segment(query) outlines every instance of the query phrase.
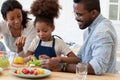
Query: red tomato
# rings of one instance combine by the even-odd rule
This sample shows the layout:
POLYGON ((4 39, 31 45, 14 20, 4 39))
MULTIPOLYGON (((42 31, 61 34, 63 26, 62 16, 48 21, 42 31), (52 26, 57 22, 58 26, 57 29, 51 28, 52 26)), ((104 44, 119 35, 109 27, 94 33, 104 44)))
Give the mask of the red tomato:
POLYGON ((38 75, 37 69, 36 71, 35 69, 33 74, 35 75, 38 75))
POLYGON ((13 72, 17 74, 17 70, 16 70, 13 72))
POLYGON ((29 70, 29 73, 32 74, 34 73, 34 70, 29 70))
POLYGON ((22 68, 22 73, 27 74, 29 74, 29 70, 28 70, 24 68, 23 70, 22 68))

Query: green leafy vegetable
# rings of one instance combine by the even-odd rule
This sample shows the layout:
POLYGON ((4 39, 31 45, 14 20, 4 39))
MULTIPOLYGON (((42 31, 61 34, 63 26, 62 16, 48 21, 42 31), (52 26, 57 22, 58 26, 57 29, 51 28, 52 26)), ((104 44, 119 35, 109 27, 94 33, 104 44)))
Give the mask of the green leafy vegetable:
POLYGON ((31 66, 29 67, 34 66, 40 67, 41 65, 42 60, 35 59, 37 58, 34 56, 32 56, 30 61, 27 62, 27 66, 31 66))

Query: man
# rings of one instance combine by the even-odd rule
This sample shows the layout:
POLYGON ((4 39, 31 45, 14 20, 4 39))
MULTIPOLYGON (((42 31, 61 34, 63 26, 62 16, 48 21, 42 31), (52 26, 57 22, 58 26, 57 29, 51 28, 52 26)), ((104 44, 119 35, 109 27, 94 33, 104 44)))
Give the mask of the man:
MULTIPOLYGON (((79 57, 81 62, 84 63, 88 63, 88 74, 94 74, 99 75, 105 73, 115 73, 116 71, 115 67, 116 63, 116 56, 115 58, 116 50, 116 46, 117 42, 116 33, 110 21, 103 17, 100 13, 100 4, 99 0, 74 0, 74 6, 73 4, 76 19, 79 25, 79 28, 82 29, 86 29, 85 33, 84 34, 84 43, 80 50, 78 54, 78 58, 79 57)), ((60 62, 54 59, 51 59, 48 64, 43 64, 42 67, 47 68, 54 71, 61 71, 60 66, 63 66, 59 63, 60 62)), ((70 72, 75 72, 76 70, 76 64, 67 64, 67 66, 65 66, 65 71, 70 72)))

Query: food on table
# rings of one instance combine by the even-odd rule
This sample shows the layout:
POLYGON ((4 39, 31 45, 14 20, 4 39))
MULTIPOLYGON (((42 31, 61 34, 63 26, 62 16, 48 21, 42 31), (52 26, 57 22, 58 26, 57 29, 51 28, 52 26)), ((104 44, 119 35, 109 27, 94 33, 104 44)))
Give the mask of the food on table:
POLYGON ((5 68, 9 66, 9 61, 4 57, 6 56, 0 56, 0 66, 1 68, 5 68))
POLYGON ((16 64, 24 64, 24 58, 19 56, 17 57, 15 57, 13 61, 15 65, 16 64))
POLYGON ((28 68, 24 68, 20 70, 18 69, 17 71, 17 69, 13 72, 16 74, 23 74, 28 75, 26 74, 33 75, 45 74, 45 70, 43 69, 34 68, 26 69, 28 68))
POLYGON ((27 62, 27 66, 31 67, 36 66, 36 67, 40 67, 41 65, 42 60, 35 59, 37 58, 34 56, 32 56, 30 61, 27 62))
POLYGON ((22 73, 27 74, 29 74, 29 70, 25 68, 23 68, 22 71, 22 73))
POLYGON ((21 71, 19 70, 15 70, 14 73, 19 74, 21 74, 21 71))
POLYGON ((22 35, 21 37, 25 39, 26 39, 26 35, 22 35))

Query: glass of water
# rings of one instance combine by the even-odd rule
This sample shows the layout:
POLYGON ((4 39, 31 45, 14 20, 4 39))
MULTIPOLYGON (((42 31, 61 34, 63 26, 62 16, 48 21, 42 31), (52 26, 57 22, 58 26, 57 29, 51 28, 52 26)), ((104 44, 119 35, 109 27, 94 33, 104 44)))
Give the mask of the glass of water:
POLYGON ((8 59, 9 63, 12 64, 15 57, 19 55, 15 52, 8 51, 4 51, 4 56, 5 54, 6 59, 8 59))
POLYGON ((78 63, 76 66, 76 76, 77 80, 86 80, 87 72, 87 63, 78 63))

